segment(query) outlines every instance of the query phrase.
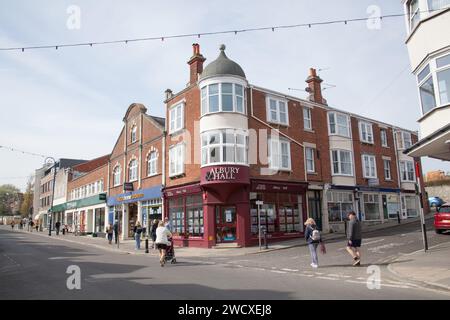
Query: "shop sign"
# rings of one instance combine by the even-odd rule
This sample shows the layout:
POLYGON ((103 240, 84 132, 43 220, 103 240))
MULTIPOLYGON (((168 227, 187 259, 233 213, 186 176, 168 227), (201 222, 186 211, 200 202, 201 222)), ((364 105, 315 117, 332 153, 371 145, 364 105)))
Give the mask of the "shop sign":
POLYGON ((125 182, 123 186, 124 188, 125 193, 127 191, 134 191, 133 183, 125 182))
POLYGON ((130 195, 117 197, 117 201, 120 202, 128 200, 132 200, 142 198, 144 197, 144 194, 142 193, 137 193, 139 194, 134 194, 130 195))
POLYGON ((305 189, 306 188, 302 185, 288 185, 280 183, 261 183, 255 182, 252 187, 252 190, 258 192, 273 192, 294 193, 303 193, 305 189))
POLYGON ((206 172, 205 179, 207 181, 218 181, 231 180, 235 180, 237 175, 239 174, 240 168, 241 167, 213 167, 213 168, 206 172))

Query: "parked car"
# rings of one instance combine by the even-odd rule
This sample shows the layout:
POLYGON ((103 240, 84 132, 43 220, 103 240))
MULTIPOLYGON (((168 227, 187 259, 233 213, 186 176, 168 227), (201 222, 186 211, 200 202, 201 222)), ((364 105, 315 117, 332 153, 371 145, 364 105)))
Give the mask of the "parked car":
POLYGON ((447 230, 450 230, 450 203, 443 203, 437 210, 434 217, 434 225, 436 233, 440 234, 447 230))
POLYGON ((437 197, 429 197, 428 200, 429 202, 429 206, 432 207, 433 207, 433 206, 437 208, 441 206, 444 202, 441 198, 437 197))

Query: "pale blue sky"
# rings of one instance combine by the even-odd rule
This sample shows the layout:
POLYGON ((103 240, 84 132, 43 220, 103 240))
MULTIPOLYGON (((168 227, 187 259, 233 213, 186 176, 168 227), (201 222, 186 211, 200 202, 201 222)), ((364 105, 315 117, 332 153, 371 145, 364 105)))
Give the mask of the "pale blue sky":
MULTIPOLYGON (((325 82, 338 86, 323 92, 331 106, 414 130, 419 129, 416 120, 419 116, 418 98, 414 79, 410 72, 405 37, 404 18, 383 19, 380 30, 369 30, 364 22, 327 26, 246 33, 235 35, 221 35, 159 41, 88 47, 51 49, 9 52, 0 51, 0 144, 57 157, 90 159, 111 152, 120 130, 123 116, 128 106, 134 102, 144 103, 152 115, 164 116, 163 101, 165 89, 170 88, 176 92, 184 87, 190 77, 187 62, 192 53, 191 43, 199 42, 207 63, 216 58, 220 43, 227 44, 227 55, 241 65, 251 83, 305 98, 303 91, 289 92, 287 88, 304 88, 309 67, 331 68, 320 73, 325 82)), ((64 1, 0 0, 0 47, 99 41, 187 33, 205 32, 252 27, 293 24, 337 19, 365 17, 368 6, 379 5, 382 14, 402 13, 401 0, 369 1, 364 0, 278 1, 135 1, 78 0, 64 1), (81 8, 81 29, 71 31, 65 26, 69 16, 66 11, 71 4, 81 8)), ((0 184, 11 183, 23 188, 27 176, 42 164, 42 159, 0 149, 0 184)), ((450 170, 450 164, 436 160, 424 160, 425 170, 438 169, 450 170)))

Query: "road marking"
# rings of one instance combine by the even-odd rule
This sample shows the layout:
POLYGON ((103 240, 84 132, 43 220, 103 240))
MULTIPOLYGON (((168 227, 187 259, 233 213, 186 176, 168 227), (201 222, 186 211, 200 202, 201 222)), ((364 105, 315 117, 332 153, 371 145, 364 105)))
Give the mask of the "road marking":
POLYGON ((339 280, 338 278, 334 278, 322 276, 316 277, 318 279, 332 280, 335 281, 339 280))
POLYGON ((280 270, 291 272, 297 272, 300 270, 296 269, 293 269, 283 268, 280 270))
POLYGON ((275 273, 286 274, 287 272, 276 270, 271 270, 271 272, 275 273))
POLYGON ((380 240, 376 240, 367 242, 363 242, 362 245, 364 245, 362 246, 367 245, 380 242, 385 241, 385 239, 378 239, 380 240))

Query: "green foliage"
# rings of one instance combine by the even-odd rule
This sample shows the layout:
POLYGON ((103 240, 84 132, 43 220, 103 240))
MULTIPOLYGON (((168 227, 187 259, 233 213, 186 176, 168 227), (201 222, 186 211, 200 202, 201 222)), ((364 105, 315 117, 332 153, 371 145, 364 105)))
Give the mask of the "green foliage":
POLYGON ((0 215, 12 215, 16 213, 17 212, 13 212, 14 206, 14 204, 20 201, 20 190, 16 187, 12 185, 8 184, 5 184, 0 186, 0 215))

